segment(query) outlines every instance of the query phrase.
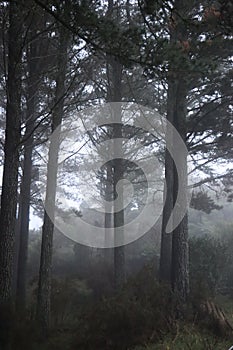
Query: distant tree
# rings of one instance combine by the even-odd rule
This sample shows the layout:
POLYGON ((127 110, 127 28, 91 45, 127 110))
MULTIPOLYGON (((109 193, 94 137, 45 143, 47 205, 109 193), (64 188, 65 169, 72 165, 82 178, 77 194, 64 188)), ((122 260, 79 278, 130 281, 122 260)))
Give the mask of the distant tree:
POLYGON ((210 214, 212 210, 219 210, 223 208, 223 206, 221 206, 215 203, 213 199, 209 196, 207 192, 203 191, 198 191, 200 192, 193 193, 190 205, 193 208, 200 211, 210 214))

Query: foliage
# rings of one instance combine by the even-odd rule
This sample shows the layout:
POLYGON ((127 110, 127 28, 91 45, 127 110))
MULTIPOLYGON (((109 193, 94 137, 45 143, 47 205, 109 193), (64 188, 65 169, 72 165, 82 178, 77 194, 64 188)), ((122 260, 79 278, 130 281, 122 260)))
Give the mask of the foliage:
POLYGON ((54 279, 52 285, 52 294, 51 298, 52 302, 51 314, 53 323, 52 326, 54 327, 58 327, 61 325, 72 325, 79 316, 79 311, 83 304, 87 303, 90 299, 92 295, 92 290, 87 286, 85 282, 77 279, 64 279, 66 280, 58 279, 54 279))
POLYGON ((192 326, 186 326, 182 329, 177 331, 177 333, 173 335, 170 334, 166 337, 159 343, 155 344, 148 345, 144 347, 137 347, 133 350, 220 350, 227 349, 233 344, 226 340, 222 340, 217 338, 210 334, 202 332, 196 328, 192 326))
POLYGON ((222 206, 217 205, 214 201, 208 194, 209 193, 202 191, 200 191, 196 193, 193 193, 190 205, 191 205, 191 207, 197 210, 200 210, 208 214, 213 210, 218 210, 222 209, 222 206))
MULTIPOLYGON (((88 305, 93 298, 93 291, 87 285, 86 281, 81 280, 76 278, 68 278, 64 279, 60 278, 52 278, 51 295, 51 327, 54 329, 61 327, 65 328, 70 327, 72 328, 72 324, 74 324, 78 318, 81 311, 84 305, 88 305)), ((37 285, 37 281, 35 280, 31 282, 30 288, 28 288, 28 293, 29 313, 31 318, 34 319, 36 311, 37 285)))
POLYGON ((205 295, 227 294, 233 296, 233 284, 232 280, 233 266, 233 258, 232 253, 233 235, 232 237, 233 228, 233 224, 224 224, 222 223, 217 225, 214 232, 200 236, 190 238, 190 267, 191 289, 193 293, 202 294, 204 299, 205 295))
POLYGON ((195 238, 190 239, 190 268, 191 288, 194 294, 197 293, 201 293, 203 298, 205 298, 205 293, 214 295, 223 282, 224 275, 228 266, 226 254, 227 247, 225 243, 218 238, 215 238, 208 235, 204 235, 206 236, 195 238))
POLYGON ((113 297, 105 299, 95 305, 84 317, 77 330, 77 336, 74 342, 74 349, 78 348, 93 349, 114 349, 125 350, 137 344, 142 344, 147 341, 155 339, 158 340, 173 327, 174 311, 173 299, 170 291, 167 287, 159 285, 150 269, 144 269, 117 294, 113 297))

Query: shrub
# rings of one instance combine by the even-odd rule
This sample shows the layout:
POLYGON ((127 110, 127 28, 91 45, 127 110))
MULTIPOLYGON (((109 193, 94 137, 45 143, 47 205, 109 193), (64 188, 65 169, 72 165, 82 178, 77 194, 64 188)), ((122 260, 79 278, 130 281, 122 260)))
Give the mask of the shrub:
POLYGON ((83 349, 87 350, 98 349, 125 350, 137 344, 142 344, 149 340, 154 340, 159 339, 173 327, 173 304, 172 295, 167 287, 159 285, 154 276, 153 272, 147 268, 140 273, 125 286, 116 296, 105 299, 95 305, 84 317, 77 330, 77 336, 74 342, 74 349, 83 349))
POLYGON ((169 335, 160 342, 156 344, 150 344, 146 346, 139 346, 133 349, 135 350, 225 350, 229 349, 230 345, 233 344, 228 341, 217 338, 212 335, 207 333, 201 332, 193 326, 185 327, 174 335, 173 336, 169 335))
POLYGON ((195 295, 195 293, 201 293, 202 298, 204 298, 208 295, 215 295, 218 290, 223 283, 227 268, 228 264, 226 255, 227 247, 227 243, 217 238, 206 235, 198 238, 192 238, 190 241, 190 275, 191 289, 195 295))

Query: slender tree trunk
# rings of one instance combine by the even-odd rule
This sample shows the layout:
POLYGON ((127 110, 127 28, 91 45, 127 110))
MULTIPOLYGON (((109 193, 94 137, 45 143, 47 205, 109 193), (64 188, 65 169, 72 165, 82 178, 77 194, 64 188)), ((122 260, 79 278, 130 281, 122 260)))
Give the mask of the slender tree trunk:
MULTIPOLYGON (((123 188, 118 183, 123 178, 124 174, 124 167, 122 161, 123 157, 122 146, 122 141, 119 139, 122 139, 122 124, 121 109, 120 105, 115 105, 114 110, 115 120, 116 122, 113 129, 114 149, 118 156, 122 154, 122 158, 117 158, 114 160, 113 171, 113 187, 114 199, 118 198, 118 205, 114 204, 114 214, 113 218, 114 222, 114 240, 115 244, 114 253, 114 280, 115 288, 118 289, 124 284, 126 276, 125 275, 125 259, 124 236, 124 210, 119 208, 123 208, 123 188), (117 190, 117 184, 118 186, 118 193, 117 190)), ((121 100, 122 65, 114 59, 112 61, 112 90, 113 102, 120 102, 121 100)))
MULTIPOLYGON (((109 227, 110 228, 112 227, 113 219, 113 213, 111 212, 112 213, 107 212, 107 208, 108 210, 110 205, 113 210, 111 201, 113 200, 113 169, 112 165, 108 164, 107 166, 106 164, 106 174, 105 197, 105 201, 109 201, 109 207, 107 203, 106 206, 105 215, 104 219, 105 231, 105 245, 108 246, 109 239, 110 240, 111 240, 109 227)), ((107 83, 107 102, 112 102, 112 78, 111 74, 112 64, 112 57, 108 54, 106 54, 106 67, 108 80, 107 83)), ((105 261, 111 263, 112 259, 112 254, 113 250, 110 248, 106 248, 104 252, 105 261)), ((111 18, 113 10, 113 0, 108 0, 108 9, 106 15, 107 17, 111 18)))
POLYGON ((18 176, 19 155, 20 133, 21 111, 20 101, 21 99, 21 69, 22 47, 21 13, 22 9, 20 3, 12 1, 9 5, 9 35, 8 67, 7 90, 6 124, 4 153, 5 155, 3 173, 2 191, 1 200, 0 227, 0 305, 9 302, 12 297, 13 258, 14 254, 15 229, 15 225, 17 202, 18 176))
MULTIPOLYGON (((30 207, 30 191, 31 185, 32 163, 33 141, 34 140, 33 131, 35 124, 35 111, 37 99, 39 81, 38 80, 38 55, 36 42, 33 40, 28 50, 28 65, 29 75, 27 81, 28 86, 27 89, 27 101, 26 126, 24 150, 23 173, 20 191, 19 210, 19 247, 17 273, 17 303, 18 309, 24 310, 26 305, 26 280, 28 248, 29 225, 30 207)), ((35 30, 32 35, 36 33, 35 30)))
POLYGON ((13 300, 16 300, 17 290, 17 278, 18 261, 19 253, 20 235, 20 200, 18 200, 18 213, 17 217, 15 221, 15 238, 14 249, 13 268, 13 275, 12 290, 13 300))
MULTIPOLYGON (((121 157, 116 159, 114 159, 112 172, 113 184, 112 188, 113 190, 113 199, 118 198, 118 205, 115 204, 113 210, 114 242, 115 246, 113 251, 114 257, 114 285, 116 290, 120 289, 125 281, 125 259, 124 236, 124 210, 118 209, 123 207, 123 188, 119 185, 119 181, 123 178, 124 170, 121 157), (118 193, 117 190, 117 183, 118 185, 118 193)), ((108 92, 107 102, 121 102, 122 98, 121 94, 122 82, 122 66, 118 60, 114 56, 107 55, 108 92)), ((117 154, 122 154, 123 159, 122 148, 122 142, 118 139, 122 139, 122 122, 120 105, 115 104, 113 112, 115 122, 113 128, 114 149, 117 154)), ((107 16, 112 17, 113 15, 113 0, 108 0, 108 7, 107 16)))
MULTIPOLYGON (((118 198, 118 204, 114 204, 114 241, 115 245, 114 252, 114 280, 116 289, 120 289, 124 283, 126 278, 125 273, 125 259, 124 236, 124 213, 123 204, 123 189, 121 185, 119 187, 119 181, 122 180, 124 173, 124 169, 121 158, 116 158, 114 161, 113 179, 114 199, 118 198), (115 189, 118 188, 118 191, 115 189)), ((116 148, 122 148, 122 143, 118 140, 122 137, 122 124, 116 124, 114 128, 114 138, 118 139, 116 143, 117 143, 116 148)))
POLYGON ((23 170, 23 174, 20 192, 19 213, 20 216, 19 221, 19 248, 17 270, 17 292, 16 296, 17 300, 17 308, 23 310, 25 309, 26 303, 26 271, 28 251, 29 222, 30 202, 31 171, 32 169, 32 143, 26 142, 25 146, 24 155, 23 170))
MULTIPOLYGON (((58 158, 60 140, 59 137, 51 139, 48 158, 47 173, 47 183, 45 205, 47 209, 44 214, 44 220, 42 230, 42 236, 41 253, 39 277, 37 304, 37 317, 45 336, 49 328, 50 322, 51 296, 51 278, 52 260, 53 244, 54 216, 56 192, 58 158)), ((65 82, 67 59, 67 35, 63 28, 60 29, 60 45, 58 55, 58 63, 56 83, 55 107, 52 118, 52 131, 61 127, 64 106, 65 82)))
MULTIPOLYGON (((172 233, 167 233, 166 230, 167 224, 172 212, 174 205, 173 191, 174 181, 174 163, 172 157, 169 152, 167 147, 165 153, 165 176, 166 186, 164 186, 164 203, 162 219, 162 232, 161 239, 160 262, 160 268, 159 272, 160 280, 166 282, 171 283, 171 268, 172 246, 172 233)), ((173 116, 174 108, 174 92, 173 94, 174 86, 170 81, 168 88, 167 118, 167 119, 172 125, 174 122, 174 114, 173 116)), ((167 129, 166 136, 166 142, 172 143, 173 137, 172 130, 167 129)))
MULTIPOLYGON (((106 175, 105 194, 105 200, 107 201, 106 205, 105 216, 105 245, 108 246, 108 242, 111 241, 110 233, 109 228, 111 228, 112 224, 112 213, 106 211, 108 210, 109 211, 109 207, 112 207, 112 203, 111 203, 113 191, 112 174, 112 166, 108 164, 106 167, 106 175)), ((104 250, 105 256, 105 260, 107 263, 111 263, 112 251, 112 249, 108 248, 104 250)))

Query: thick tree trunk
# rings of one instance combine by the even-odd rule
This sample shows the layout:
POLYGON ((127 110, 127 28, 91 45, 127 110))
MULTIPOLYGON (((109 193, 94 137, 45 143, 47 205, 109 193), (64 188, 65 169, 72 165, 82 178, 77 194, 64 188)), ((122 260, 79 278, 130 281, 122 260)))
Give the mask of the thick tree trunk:
MULTIPOLYGON (((57 176, 58 156, 60 140, 59 137, 51 139, 48 158, 47 173, 47 183, 45 205, 46 209, 44 216, 44 220, 42 230, 42 236, 41 253, 39 277, 37 304, 37 317, 45 336, 50 325, 51 293, 51 278, 52 260, 53 244, 54 216, 56 192, 57 176)), ((56 83, 55 107, 53 112, 52 121, 52 131, 61 127, 64 106, 65 82, 67 59, 67 36, 62 27, 60 34, 60 45, 58 55, 58 63, 56 83)))
MULTIPOLYGON (((179 159, 179 169, 176 169, 168 151, 166 151, 165 168, 165 172, 167 188, 167 198, 165 202, 163 214, 162 242, 161 247, 160 274, 161 279, 166 280, 171 282, 172 288, 181 303, 185 303, 187 299, 189 288, 188 257, 188 219, 186 214, 176 229, 170 234, 166 234, 166 225, 174 207, 174 204, 177 198, 178 188, 181 193, 182 206, 186 206, 187 202, 187 159, 186 153, 180 150, 178 155, 179 159), (182 183, 178 183, 177 170, 181 175, 182 183)), ((184 142, 186 142, 186 120, 187 112, 186 101, 188 89, 184 70, 182 73, 182 60, 177 64, 170 62, 168 85, 168 106, 167 119, 177 130, 184 142)), ((183 0, 176 0, 174 4, 174 26, 171 28, 170 39, 171 44, 178 47, 178 45, 187 39, 186 28, 184 20, 187 14, 187 3, 183 0)), ((177 147, 174 143, 173 135, 167 135, 168 139, 167 142, 171 143, 173 147, 177 147)), ((185 52, 179 49, 178 55, 185 56, 185 52)))
MULTIPOLYGON (((178 226, 173 232, 172 243, 172 269, 171 273, 172 279, 172 287, 174 292, 176 293, 181 304, 186 303, 189 291, 189 269, 188 246, 188 218, 187 213, 178 226)), ((180 77, 177 87, 176 100, 177 112, 174 119, 174 126, 184 141, 186 137, 186 115, 187 117, 186 99, 187 93, 186 82, 180 77)), ((180 149, 179 156, 179 172, 181 173, 182 183, 178 183, 178 178, 174 175, 174 188, 173 193, 175 199, 177 197, 178 189, 178 186, 181 193, 181 206, 187 205, 187 158, 186 153, 183 153, 180 149)))
MULTIPOLYGON (((188 247, 188 217, 187 213, 178 226, 173 232, 172 243, 172 272, 171 270, 172 286, 173 290, 176 294, 180 303, 181 308, 178 312, 182 311, 182 307, 187 301, 189 290, 189 270, 188 247)), ((174 92, 173 98, 175 102, 174 109, 174 126, 186 144, 186 135, 187 101, 188 87, 187 74, 182 68, 182 60, 177 68, 173 67, 175 76, 173 76, 174 92)), ((182 203, 179 203, 181 207, 187 206, 187 156, 185 150, 180 149, 178 156, 179 168, 178 170, 181 175, 181 183, 178 183, 178 178, 176 173, 174 171, 174 185, 173 194, 175 200, 179 189, 182 203)), ((187 27, 184 18, 186 18, 188 11, 188 3, 183 0, 176 0, 174 6, 178 14, 180 15, 175 17, 176 25, 172 34, 172 40, 176 41, 176 44, 187 40, 187 27)), ((179 55, 183 55, 187 59, 185 51, 181 51, 179 55)), ((172 71, 170 75, 174 75, 172 71)))
POLYGON ((22 47, 22 34, 20 16, 22 9, 18 2, 11 1, 9 5, 9 39, 7 92, 6 124, 4 153, 5 155, 4 163, 1 202, 0 225, 0 305, 9 302, 12 296, 13 259, 14 251, 15 229, 15 223, 17 203, 18 176, 19 154, 20 132, 21 110, 20 102, 21 98, 21 69, 22 47))
MULTIPOLYGON (((178 187, 182 194, 182 206, 187 202, 187 164, 186 153, 182 154, 182 149, 179 154, 179 171, 182 175, 182 183, 178 183, 177 173, 172 159, 167 149, 165 159, 165 176, 167 187, 165 204, 164 205, 162 227, 161 249, 160 266, 160 280, 171 283, 173 289, 179 297, 182 302, 186 301, 189 289, 188 258, 188 224, 187 213, 177 228, 170 233, 166 233, 166 227, 174 207, 174 203, 177 199, 178 187)), ((173 115, 173 125, 185 142, 186 132, 185 128, 186 120, 186 94, 187 96, 186 84, 181 77, 179 79, 169 83, 169 88, 172 92, 168 94, 169 100, 169 108, 171 108, 173 115)))

